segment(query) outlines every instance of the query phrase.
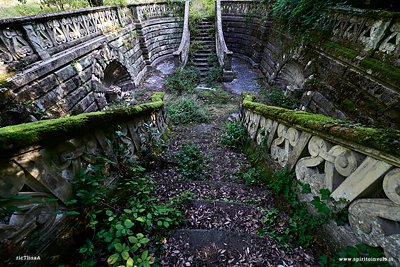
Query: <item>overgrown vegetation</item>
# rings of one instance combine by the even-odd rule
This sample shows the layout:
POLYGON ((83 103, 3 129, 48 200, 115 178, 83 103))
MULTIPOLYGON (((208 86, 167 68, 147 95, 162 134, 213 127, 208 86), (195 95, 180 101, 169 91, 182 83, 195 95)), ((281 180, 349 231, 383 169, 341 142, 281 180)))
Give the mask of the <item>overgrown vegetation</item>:
MULTIPOLYGON (((100 252, 108 251, 107 264, 114 266, 151 266, 157 266, 158 259, 153 256, 154 252, 161 247, 155 244, 149 245, 150 238, 154 236, 156 241, 161 239, 168 229, 180 224, 184 218, 179 210, 175 209, 177 203, 183 199, 178 195, 168 203, 160 203, 158 199, 151 194, 154 189, 151 178, 142 176, 144 169, 139 162, 127 157, 127 147, 117 142, 118 149, 117 158, 122 171, 122 176, 118 184, 112 185, 105 176, 105 165, 114 163, 104 157, 97 156, 99 164, 92 166, 85 170, 80 170, 74 183, 79 199, 72 202, 79 206, 92 207, 85 209, 89 218, 89 226, 93 231, 93 238, 86 240, 86 244, 81 247, 79 252, 83 254, 83 260, 77 266, 93 266, 103 257, 100 252)), ((151 148, 145 147, 144 151, 149 150, 151 155, 160 149, 159 140, 154 137, 158 135, 151 126, 147 126, 147 137, 152 137, 148 143, 151 148)))
POLYGON ((247 135, 246 128, 242 125, 244 125, 244 122, 240 121, 232 122, 228 121, 225 126, 226 127, 226 131, 221 137, 221 143, 237 150, 242 150, 247 142, 247 135))
POLYGON ((193 93, 195 88, 200 82, 200 71, 193 66, 189 66, 181 69, 179 68, 175 69, 171 75, 167 77, 164 84, 167 90, 172 93, 182 94, 183 93, 193 93))
POLYGON ((167 113, 173 124, 199 123, 206 122, 209 120, 209 116, 205 110, 198 101, 195 100, 195 98, 188 96, 180 96, 167 101, 165 109, 167 113))
MULTIPOLYGON (((301 99, 295 96, 291 96, 289 92, 286 92, 282 89, 278 87, 272 86, 270 86, 259 81, 258 84, 259 89, 260 87, 260 92, 256 99, 258 103, 259 102, 265 104, 270 105, 287 108, 290 109, 294 109, 298 107, 301 99)), ((298 94, 299 96, 302 94, 298 94)))
POLYGON ((187 145, 182 147, 178 153, 175 153, 175 156, 179 156, 176 161, 178 166, 177 165, 177 170, 181 172, 183 176, 181 177, 185 180, 190 180, 188 181, 197 180, 203 180, 209 177, 209 174, 207 173, 207 169, 205 165, 209 162, 209 158, 206 157, 199 149, 194 143, 193 145, 187 145))
POLYGON ((214 88, 216 87, 218 82, 223 82, 223 66, 220 66, 218 60, 217 56, 215 52, 215 47, 213 47, 212 50, 213 51, 212 55, 207 58, 208 63, 211 67, 207 72, 204 81, 207 85, 209 87, 214 88))
POLYGON ((295 43, 299 45, 304 41, 310 41, 311 38, 318 38, 331 27, 330 19, 331 19, 324 9, 330 6, 334 6, 340 4, 340 0, 298 0, 294 1, 288 0, 262 0, 262 4, 272 4, 272 11, 274 20, 293 37, 295 43))
POLYGON ((104 5, 109 5, 122 4, 126 5, 128 2, 125 0, 106 0, 102 1, 84 0, 0 0, 0 6, 2 7, 0 10, 0 19, 4 19, 8 18, 26 16, 48 13, 62 11, 79 9, 93 6, 104 5))

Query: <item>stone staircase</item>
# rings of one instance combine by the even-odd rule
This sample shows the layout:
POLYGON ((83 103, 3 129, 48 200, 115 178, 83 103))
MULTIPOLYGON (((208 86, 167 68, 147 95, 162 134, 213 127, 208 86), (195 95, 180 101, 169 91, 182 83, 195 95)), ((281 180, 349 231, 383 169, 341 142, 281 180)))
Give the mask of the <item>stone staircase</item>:
POLYGON ((213 49, 215 50, 214 38, 210 37, 216 34, 210 30, 213 26, 213 22, 203 18, 199 26, 200 31, 199 35, 194 38, 193 41, 201 42, 201 48, 197 50, 193 57, 193 61, 196 68, 200 70, 201 76, 203 78, 205 77, 208 70, 212 67, 209 63, 208 58, 212 55, 213 49))
POLYGON ((162 266, 277 266, 318 266, 311 250, 280 243, 267 234, 263 237, 259 236, 259 229, 265 229, 274 230, 277 236, 281 235, 289 225, 288 216, 280 211, 275 224, 269 226, 264 222, 266 214, 276 207, 273 198, 267 189, 253 185, 246 185, 242 183, 237 183, 234 177, 238 169, 245 172, 251 167, 244 154, 226 148, 219 141, 222 132, 221 125, 215 123, 178 127, 173 130, 167 154, 160 156, 158 169, 149 175, 156 181, 154 194, 164 202, 168 202, 172 198, 188 192, 193 193, 193 199, 184 201, 180 209, 185 217, 186 222, 177 229, 172 231, 170 236, 165 239, 163 243, 164 250, 158 256, 161 260, 158 264, 162 266), (206 151, 212 159, 209 163, 209 178, 205 181, 190 181, 182 180, 173 159, 182 146, 195 143, 201 151, 206 151))

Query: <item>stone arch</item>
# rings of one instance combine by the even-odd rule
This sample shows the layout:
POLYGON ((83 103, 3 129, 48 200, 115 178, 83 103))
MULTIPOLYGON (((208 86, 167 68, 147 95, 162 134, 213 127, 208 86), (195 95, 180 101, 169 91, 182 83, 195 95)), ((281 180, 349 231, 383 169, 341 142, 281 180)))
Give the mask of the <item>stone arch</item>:
POLYGON ((103 84, 105 88, 109 88, 111 86, 115 86, 120 87, 123 92, 131 90, 135 87, 133 83, 130 75, 127 69, 122 64, 117 61, 111 61, 106 67, 104 71, 104 75, 103 84))
POLYGON ((106 43, 103 43, 102 48, 95 52, 92 68, 92 89, 95 93, 97 103, 100 109, 104 109, 108 102, 116 101, 123 91, 124 92, 132 90, 135 86, 133 80, 132 74, 127 67, 128 65, 125 56, 116 48, 106 43))
POLYGON ((300 89, 302 89, 307 79, 306 80, 305 72, 303 66, 299 63, 295 61, 290 61, 285 64, 282 67, 277 74, 274 80, 274 85, 279 87, 286 91, 294 91, 300 89))

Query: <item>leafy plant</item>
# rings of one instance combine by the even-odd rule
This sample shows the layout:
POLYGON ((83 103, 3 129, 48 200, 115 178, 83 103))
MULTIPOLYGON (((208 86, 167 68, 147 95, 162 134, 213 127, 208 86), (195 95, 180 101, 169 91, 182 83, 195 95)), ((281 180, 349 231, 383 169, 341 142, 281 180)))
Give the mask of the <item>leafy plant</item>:
POLYGON ((239 171, 235 173, 238 177, 238 182, 243 182, 247 185, 262 185, 261 176, 261 175, 260 171, 255 168, 252 168, 246 172, 239 171))
POLYGON ((209 120, 209 117, 202 106, 193 98, 181 96, 174 99, 168 101, 165 108, 167 113, 171 120, 173 124, 199 123, 206 122, 209 120))
MULTIPOLYGON (((303 40, 309 41, 313 35, 319 35, 316 33, 321 33, 332 25, 326 21, 328 17, 324 9, 330 6, 334 6, 338 4, 339 0, 298 0, 294 1, 290 0, 277 0, 273 2, 272 11, 275 22, 279 24, 283 30, 285 28, 294 39, 294 43, 300 44, 302 39, 303 40)), ((265 4, 271 1, 268 0, 264 0, 260 3, 265 4)))
POLYGON ((242 125, 245 123, 241 121, 233 122, 228 121, 225 126, 226 130, 226 131, 221 137, 221 143, 228 146, 236 149, 243 148, 243 147, 247 141, 247 137, 246 128, 242 125))
POLYGON ((180 149, 179 153, 175 153, 176 156, 178 156, 177 161, 178 166, 177 168, 183 175, 183 179, 188 180, 202 180, 210 176, 204 171, 205 167, 204 165, 208 163, 208 160, 202 153, 198 148, 197 145, 186 145, 180 149))
POLYGON ((171 92, 180 94, 183 93, 189 93, 193 92, 195 88, 200 82, 200 71, 193 66, 189 66, 181 69, 179 68, 175 69, 171 75, 167 77, 164 84, 167 90, 171 92))
POLYGON ((299 105, 300 101, 300 99, 290 97, 289 95, 285 94, 284 90, 280 88, 272 86, 262 86, 260 89, 260 94, 258 98, 261 102, 268 104, 272 104, 273 105, 290 109, 294 109, 299 105))

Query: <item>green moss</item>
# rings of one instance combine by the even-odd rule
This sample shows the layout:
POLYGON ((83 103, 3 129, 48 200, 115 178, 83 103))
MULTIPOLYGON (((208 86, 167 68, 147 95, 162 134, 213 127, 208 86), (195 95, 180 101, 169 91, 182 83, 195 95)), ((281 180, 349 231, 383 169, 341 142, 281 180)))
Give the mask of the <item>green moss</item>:
POLYGON ((269 184, 269 182, 273 180, 273 174, 274 174, 266 163, 265 160, 258 160, 259 155, 258 154, 253 148, 252 150, 252 145, 248 144, 243 148, 248 158, 252 163, 255 168, 259 170, 261 175, 261 179, 264 184, 269 184))
POLYGON ((163 92, 156 92, 155 94, 154 92, 150 98, 152 102, 161 101, 164 99, 165 93, 163 92))
POLYGON ((352 60, 358 56, 358 54, 357 52, 353 50, 342 46, 333 42, 329 41, 325 41, 322 45, 329 50, 327 52, 341 58, 344 57, 350 60, 352 60))
POLYGON ((0 156, 4 157, 15 151, 28 146, 43 144, 49 144, 49 143, 72 138, 85 132, 103 128, 132 119, 133 115, 140 114, 146 114, 164 105, 163 101, 158 100, 163 97, 163 94, 154 93, 152 97, 156 102, 142 104, 131 107, 127 107, 118 109, 81 114, 76 116, 62 118, 35 122, 4 127, 0 129, 0 147, 5 153, 0 156))
POLYGON ((250 110, 265 117, 288 125, 299 126, 310 131, 319 132, 351 142, 376 149, 393 155, 400 156, 400 131, 392 129, 377 129, 351 126, 352 122, 335 119, 318 114, 313 114, 295 111, 282 108, 274 107, 252 102, 248 100, 244 100, 242 104, 245 109, 250 110))
POLYGON ((253 92, 242 92, 241 95, 243 100, 245 101, 249 101, 251 102, 255 100, 256 98, 255 93, 253 92))
POLYGON ((355 109, 354 105, 355 107, 355 104, 354 103, 347 99, 346 98, 343 102, 343 104, 347 107, 349 111, 354 111, 355 109))
POLYGON ((8 78, 13 76, 14 74, 14 72, 10 72, 8 73, 7 73, 0 75, 0 86, 4 87, 8 87, 10 84, 11 83, 7 81, 8 78))
POLYGON ((360 64, 363 68, 364 67, 367 72, 374 76, 385 80, 388 80, 397 85, 400 79, 400 69, 381 61, 376 59, 370 58, 366 58, 362 60, 361 59, 360 64), (373 71, 370 73, 369 70, 373 71))

